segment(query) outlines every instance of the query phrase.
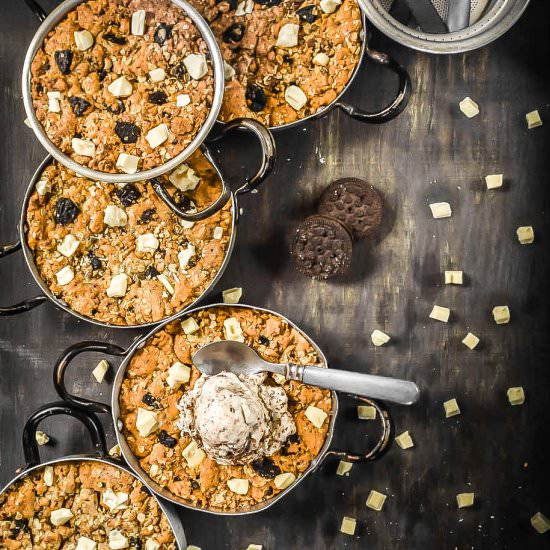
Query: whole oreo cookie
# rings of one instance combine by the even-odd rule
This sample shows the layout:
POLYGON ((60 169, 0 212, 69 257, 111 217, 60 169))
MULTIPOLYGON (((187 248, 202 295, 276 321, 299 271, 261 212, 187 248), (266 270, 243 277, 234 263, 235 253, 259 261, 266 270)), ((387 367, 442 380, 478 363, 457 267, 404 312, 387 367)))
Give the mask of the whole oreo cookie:
POLYGON ((350 231, 339 220, 319 215, 314 215, 307 218, 296 228, 291 247, 291 253, 297 269, 302 273, 316 279, 324 279, 345 273, 351 265, 352 253, 352 239, 350 231))
POLYGON ((336 181, 329 185, 323 193, 321 197, 318 209, 319 214, 332 217, 337 219, 351 229, 354 237, 358 239, 364 238, 374 231, 380 224, 382 220, 383 207, 381 195, 373 186, 362 180, 355 178, 345 178, 336 181))

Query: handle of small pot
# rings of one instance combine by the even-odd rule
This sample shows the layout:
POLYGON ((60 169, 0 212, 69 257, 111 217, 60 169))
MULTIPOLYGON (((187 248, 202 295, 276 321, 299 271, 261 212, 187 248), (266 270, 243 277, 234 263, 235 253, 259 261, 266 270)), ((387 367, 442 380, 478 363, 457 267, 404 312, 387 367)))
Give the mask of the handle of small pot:
POLYGON ((82 408, 90 413, 111 413, 111 408, 109 405, 73 395, 68 392, 65 383, 65 375, 67 368, 74 358, 85 352, 99 352, 118 357, 127 355, 127 351, 117 345, 102 342, 90 341, 83 341, 75 344, 66 349, 61 355, 55 364, 53 376, 54 387, 60 397, 66 402, 73 406, 82 408))
POLYGON ((35 0, 25 0, 25 2, 29 8, 34 14, 40 22, 42 22, 46 19, 47 15, 47 13, 45 9, 35 0))
POLYGON ((104 457, 108 456, 105 434, 101 423, 95 414, 85 411, 65 402, 58 402, 42 406, 31 415, 24 426, 22 438, 22 442, 26 464, 26 468, 40 464, 40 458, 38 445, 36 441, 36 432, 40 423, 46 418, 57 415, 67 415, 77 419, 83 423, 88 431, 94 447, 94 452, 99 456, 104 457))
MULTIPOLYGON (((40 295, 11 306, 0 306, 0 316, 7 316, 14 315, 28 311, 47 301, 48 298, 44 295, 40 295)), ((5 245, 0 245, 0 258, 5 257, 21 249, 21 242, 17 241, 16 243, 5 245)))
MULTIPOLYGON (((254 120, 245 118, 240 118, 222 125, 218 134, 214 137, 209 137, 208 142, 213 143, 221 139, 234 130, 244 130, 253 133, 260 143, 262 151, 262 158, 260 166, 254 176, 245 178, 244 182, 235 192, 235 196, 252 191, 269 175, 273 168, 275 160, 275 142, 272 134, 265 126, 254 120)), ((231 195, 231 186, 220 173, 223 187, 222 192, 215 202, 201 211, 192 213, 182 209, 176 205, 163 183, 154 177, 151 181, 154 190, 176 215, 187 221, 196 221, 204 219, 218 211, 224 206, 231 195)), ((213 163, 212 156, 206 142, 203 147, 204 155, 213 163)))
POLYGON ((368 58, 375 63, 384 67, 397 74, 399 81, 399 86, 398 91, 391 103, 379 111, 369 112, 361 109, 343 101, 338 101, 335 106, 343 110, 351 117, 358 121, 378 124, 387 122, 398 116, 406 107, 410 97, 412 85, 409 75, 405 68, 400 65, 387 54, 370 49, 367 45, 365 52, 368 58))
POLYGON ((380 436, 376 443, 370 450, 363 454, 346 451, 331 449, 327 450, 326 457, 332 456, 345 461, 354 463, 361 462, 369 462, 380 458, 387 450, 393 431, 393 422, 389 413, 380 403, 366 398, 350 394, 349 396, 359 401, 364 404, 374 407, 377 413, 377 418, 381 425, 382 431, 380 436))

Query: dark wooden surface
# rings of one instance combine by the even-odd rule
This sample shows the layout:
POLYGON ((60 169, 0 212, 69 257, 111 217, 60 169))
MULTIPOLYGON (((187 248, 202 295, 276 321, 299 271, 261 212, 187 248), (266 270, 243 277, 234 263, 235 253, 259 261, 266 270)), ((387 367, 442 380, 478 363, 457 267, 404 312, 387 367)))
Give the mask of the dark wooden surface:
MULTIPOLYGON (((394 446, 379 463, 354 466, 349 479, 335 476, 336 463, 329 462, 268 512, 230 520, 182 510, 190 542, 206 550, 246 548, 249 543, 262 543, 265 549, 509 549, 550 547, 550 534, 539 536, 529 525, 529 516, 540 510, 550 517, 549 434, 549 261, 548 236, 550 121, 548 2, 533 2, 517 26, 493 45, 466 55, 435 57, 406 50, 375 33, 374 45, 392 54, 410 70, 415 89, 409 108, 397 120, 381 126, 362 125, 335 111, 325 119, 277 135, 279 155, 276 170, 257 195, 246 197, 234 257, 212 300, 226 287, 243 286, 245 302, 277 309, 305 328, 324 349, 332 366, 413 378, 422 387, 423 396, 417 407, 392 407, 397 431, 410 430, 417 446, 406 453, 394 446), (312 212, 319 193, 333 179, 343 176, 362 176, 383 191, 387 208, 383 230, 377 241, 357 245, 351 274, 333 282, 312 282, 295 273, 288 256, 288 234, 299 219, 312 212), (470 121, 459 113, 457 103, 467 94, 480 103, 481 115, 470 121), (469 282, 461 288, 441 285, 444 268, 463 269, 469 282), (432 220, 427 203, 442 200, 450 201, 454 215, 448 220, 432 220), (495 304, 510 304, 513 322, 506 326, 495 326, 490 311, 495 304), (372 488, 390 495, 382 513, 365 508, 365 499, 372 488), (515 230, 518 225, 534 225, 537 243, 524 248, 516 241, 515 230), (523 407, 509 407, 505 389, 523 384, 528 398, 523 407), (448 325, 427 319, 434 302, 452 308, 452 319, 448 325), (506 188, 488 193, 481 180, 485 174, 503 172, 506 188), (528 133, 523 114, 538 107, 547 125, 528 133), (338 533, 343 515, 359 518, 357 534, 353 539, 338 533), (368 335, 376 327, 392 335, 390 346, 374 349, 368 335), (464 414, 445 420, 442 402, 456 396, 464 414), (457 511, 455 494, 474 490, 475 508, 457 511), (472 353, 459 342, 469 328, 481 337, 482 345, 472 353)), ((0 483, 6 484, 23 461, 20 439, 24 419, 39 405, 56 398, 51 381, 51 365, 64 347, 83 339, 107 340, 125 345, 139 332, 105 330, 77 320, 48 304, 26 314, 0 320, 0 483)), ((37 25, 20 0, 2 0, 0 7, 1 161, 0 237, 3 242, 15 240, 19 210, 28 180, 45 154, 24 121, 19 75, 25 49, 37 25)), ((38 292, 20 254, 1 261, 0 303, 7 304, 38 292)), ((367 64, 347 97, 366 106, 381 105, 388 97, 394 81, 367 64)), ((48 457, 90 449, 81 428, 68 418, 44 424, 57 443, 43 452, 48 457)), ((353 403, 344 400, 335 443, 365 449, 364 426, 354 419, 353 403)), ((107 399, 108 387, 91 381, 90 371, 99 357, 85 356, 70 381, 75 392, 107 399)), ((225 165, 239 175, 249 142, 236 140, 227 145, 225 165)))

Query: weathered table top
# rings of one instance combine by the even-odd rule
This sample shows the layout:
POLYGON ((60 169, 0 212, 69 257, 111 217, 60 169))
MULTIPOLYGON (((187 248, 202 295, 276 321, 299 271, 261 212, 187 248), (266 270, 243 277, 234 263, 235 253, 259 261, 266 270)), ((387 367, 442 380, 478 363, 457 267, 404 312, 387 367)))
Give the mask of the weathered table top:
MULTIPOLYGON (((549 431, 550 340, 548 333, 550 259, 548 245, 548 153, 550 145, 548 2, 533 2, 518 25, 497 43, 476 52, 450 57, 435 57, 409 51, 376 34, 373 45, 390 52, 409 69, 416 89, 407 110, 396 120, 381 126, 362 125, 335 111, 322 120, 276 135, 279 154, 276 170, 257 195, 246 197, 234 258, 212 299, 218 299, 221 288, 243 286, 245 302, 278 310, 302 326, 319 342, 333 366, 415 379, 424 394, 417 407, 392 407, 397 433, 409 429, 417 446, 406 452, 394 446, 380 462, 354 466, 349 479, 335 476, 336 462, 328 462, 286 498, 265 513, 230 520, 183 510, 189 542, 205 549, 245 549, 249 543, 262 543, 266 550, 361 548, 392 549, 549 548, 550 535, 537 535, 528 519, 539 510, 550 516, 549 431), (314 210, 316 198, 331 179, 357 175, 380 187, 387 207, 383 230, 377 241, 357 245, 350 275, 332 282, 313 282, 295 273, 288 257, 288 234, 297 221, 314 210), (481 115, 470 121, 460 114, 456 105, 467 94, 480 103, 481 115), (442 285, 442 270, 460 268, 467 274, 467 285, 455 287, 442 285), (371 488, 389 495, 384 510, 380 514, 364 507, 371 488), (497 304, 509 304, 513 316, 510 325, 495 326, 490 311, 497 304), (526 405, 512 408, 505 397, 508 386, 524 385, 527 397, 526 405), (454 211, 451 219, 433 220, 427 203, 449 201, 454 211), (520 246, 514 232, 519 225, 534 225, 537 240, 532 246, 520 246), (524 114, 537 107, 546 121, 545 127, 527 132, 524 114), (452 308, 449 325, 427 319, 434 303, 452 308), (359 530, 353 538, 338 533, 343 515, 357 517, 359 530), (389 346, 374 349, 368 336, 377 327, 393 336, 389 346), (484 188, 483 175, 503 172, 505 188, 489 192, 484 188), (455 494, 472 491, 477 495, 474 509, 457 510, 455 494), (463 414, 445 420, 442 402, 456 396, 463 414), (473 353, 459 342, 469 329, 480 336, 482 344, 473 353)), ((6 483, 23 461, 20 438, 24 420, 38 405, 57 399, 51 383, 51 365, 65 346, 86 338, 128 344, 139 332, 107 330, 80 322, 47 303, 27 314, 0 320, 0 484, 6 483)), ((3 242, 15 241, 19 210, 27 183, 45 153, 25 124, 19 76, 25 49, 38 25, 20 0, 3 0, 0 7, 1 159, 0 237, 3 242)), ((8 304, 38 292, 19 253, 1 262, 0 304, 8 304)), ((352 99, 372 108, 388 99, 394 81, 367 64, 349 94, 352 99)), ((42 452, 47 458, 88 449, 82 429, 71 419, 54 419, 43 427, 57 442, 42 452)), ((356 449, 365 448, 364 426, 354 419, 354 404, 344 400, 335 443, 356 449)), ((89 373, 99 358, 88 354, 70 382, 76 392, 98 398, 99 388, 89 373)), ((238 175, 248 147, 239 139, 227 145, 226 164, 238 175)))

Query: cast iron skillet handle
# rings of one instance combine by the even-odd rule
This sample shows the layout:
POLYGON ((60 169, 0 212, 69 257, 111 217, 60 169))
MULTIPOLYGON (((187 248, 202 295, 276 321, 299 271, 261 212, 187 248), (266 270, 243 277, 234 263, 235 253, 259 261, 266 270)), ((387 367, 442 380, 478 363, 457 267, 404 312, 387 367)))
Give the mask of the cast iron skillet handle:
POLYGON ((40 459, 38 447, 36 440, 36 431, 40 423, 46 418, 57 415, 69 415, 81 421, 86 427, 90 435, 94 448, 96 454, 101 457, 108 457, 108 452, 105 439, 105 434, 101 423, 95 414, 84 411, 64 402, 56 402, 41 407, 31 415, 24 426, 22 440, 23 447, 26 464, 26 468, 40 464, 40 459))
MULTIPOLYGON (((223 138, 229 132, 236 130, 245 130, 253 133, 260 143, 262 151, 262 158, 260 166, 255 175, 251 177, 246 177, 244 182, 235 192, 235 196, 252 191, 269 175, 274 166, 276 150, 273 135, 266 127, 253 119, 241 118, 221 125, 220 130, 215 137, 209 137, 208 142, 213 143, 223 138)), ((222 192, 213 204, 202 210, 194 213, 183 210, 176 205, 162 182, 155 178, 150 181, 154 190, 173 212, 186 221, 196 221, 204 219, 218 211, 224 206, 231 195, 231 187, 224 177, 220 174, 223 186, 222 192)), ((210 162, 216 166, 211 153, 205 142, 201 149, 210 162)))
MULTIPOLYGON (((47 301, 47 296, 41 295, 23 301, 12 306, 0 306, 0 316, 7 316, 22 313, 28 311, 41 304, 47 301)), ((21 249, 21 244, 19 241, 15 243, 6 245, 0 245, 0 258, 5 257, 21 249)))
POLYGON ((65 381, 65 373, 68 366, 74 358, 84 352, 101 352, 109 355, 118 356, 125 356, 128 351, 116 345, 102 342, 85 341, 74 344, 65 350, 55 364, 53 376, 54 387, 60 397, 66 402, 75 407, 80 407, 90 413, 111 413, 111 408, 109 405, 70 394, 66 388, 65 381))
POLYGON ((375 408, 377 413, 377 418, 381 424, 382 430, 380 437, 374 446, 366 454, 358 454, 345 451, 330 449, 326 452, 326 457, 332 456, 345 461, 354 463, 359 462, 369 462, 381 457, 388 450, 388 446, 393 432, 393 422, 389 413, 380 403, 366 398, 353 395, 349 396, 375 408))
POLYGON ((410 96, 412 87, 410 77, 405 68, 400 65, 388 55, 371 49, 367 46, 365 52, 368 58, 374 62, 387 68, 398 75, 399 81, 399 88, 397 94, 389 105, 376 112, 368 112, 360 109, 343 101, 337 101, 336 106, 344 111, 351 117, 359 121, 378 124, 388 122, 397 116, 404 110, 408 103, 410 96))
POLYGON ((25 0, 25 2, 30 9, 38 19, 41 23, 45 20, 47 16, 47 12, 40 6, 36 0, 25 0))

